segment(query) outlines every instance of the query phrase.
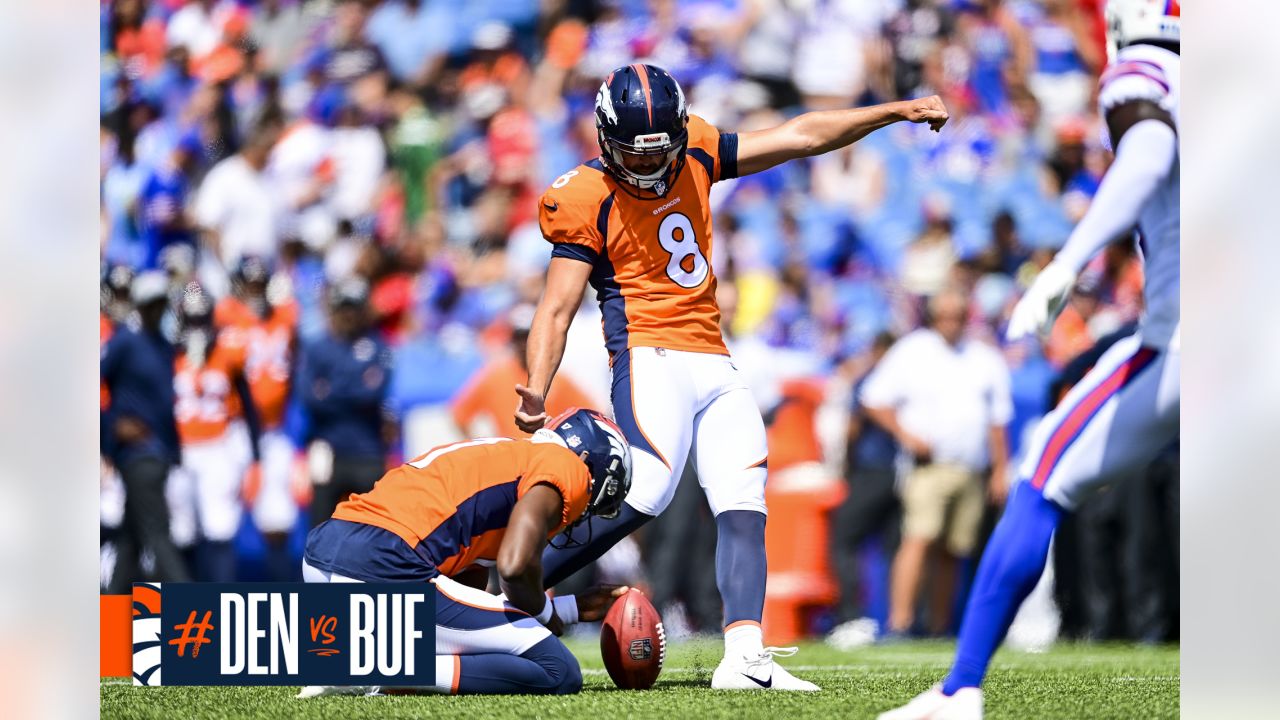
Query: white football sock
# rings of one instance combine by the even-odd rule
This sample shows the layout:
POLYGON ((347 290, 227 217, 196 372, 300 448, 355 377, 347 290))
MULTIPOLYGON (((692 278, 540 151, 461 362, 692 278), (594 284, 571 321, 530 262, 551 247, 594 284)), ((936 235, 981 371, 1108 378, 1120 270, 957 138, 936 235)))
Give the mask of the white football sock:
POLYGON ((724 632, 726 657, 751 657, 758 656, 763 650, 761 625, 753 622, 736 623, 724 632))

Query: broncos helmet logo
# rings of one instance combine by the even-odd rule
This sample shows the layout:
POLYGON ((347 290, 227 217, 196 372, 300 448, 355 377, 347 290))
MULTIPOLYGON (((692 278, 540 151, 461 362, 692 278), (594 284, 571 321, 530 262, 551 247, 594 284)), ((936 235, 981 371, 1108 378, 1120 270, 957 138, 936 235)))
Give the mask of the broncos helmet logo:
MULTIPOLYGON (((610 91, 607 79, 600 87, 597 93, 595 106, 598 125, 603 125, 606 121, 610 124, 617 124, 618 117, 614 108, 610 91)), ((683 100, 681 103, 683 107, 683 100)))

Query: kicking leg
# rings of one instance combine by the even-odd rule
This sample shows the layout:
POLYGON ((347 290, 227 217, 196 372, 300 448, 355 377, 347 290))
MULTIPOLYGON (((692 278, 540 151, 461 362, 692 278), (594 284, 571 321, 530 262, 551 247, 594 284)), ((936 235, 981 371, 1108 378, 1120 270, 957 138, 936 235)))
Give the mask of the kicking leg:
POLYGON ((639 347, 618 355, 614 360, 612 395, 615 419, 631 447, 632 459, 632 486, 620 515, 612 520, 590 519, 590 527, 577 527, 573 539, 586 542, 589 533, 591 539, 586 545, 559 549, 548 547, 543 553, 544 586, 552 587, 597 559, 620 540, 661 513, 671 501, 688 455, 693 417, 693 394, 683 354, 663 351, 660 355, 656 348, 639 347))
POLYGON ((716 397, 696 417, 694 423, 694 453, 696 470, 717 524, 716 577, 724 606, 725 656, 712 677, 713 689, 762 689, 816 691, 818 686, 795 677, 773 661, 774 656, 785 657, 795 652, 794 648, 764 648, 760 623, 763 612, 767 575, 765 544, 766 509, 763 494, 767 473, 767 449, 763 422, 751 394, 745 387, 738 387, 716 397))
POLYGON ((621 540, 654 518, 654 515, 645 514, 624 503, 617 517, 612 519, 593 518, 572 530, 570 546, 559 548, 548 546, 543 553, 544 586, 550 588, 562 582, 579 570, 595 561, 621 540))

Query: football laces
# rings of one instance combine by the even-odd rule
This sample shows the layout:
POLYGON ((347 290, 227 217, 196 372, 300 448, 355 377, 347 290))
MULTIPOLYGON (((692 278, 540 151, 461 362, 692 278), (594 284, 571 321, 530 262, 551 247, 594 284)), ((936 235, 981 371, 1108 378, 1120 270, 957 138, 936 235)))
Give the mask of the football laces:
POLYGON ((666 643, 665 630, 662 622, 657 622, 655 626, 658 638, 659 653, 658 662, 659 671, 662 668, 665 658, 666 643))

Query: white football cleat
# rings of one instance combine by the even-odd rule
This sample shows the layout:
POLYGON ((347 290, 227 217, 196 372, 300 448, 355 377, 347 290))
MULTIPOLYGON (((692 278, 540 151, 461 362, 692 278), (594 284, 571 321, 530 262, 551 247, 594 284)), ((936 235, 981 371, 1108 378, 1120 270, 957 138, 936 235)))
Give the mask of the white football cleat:
POLYGON ((794 647, 785 648, 767 647, 757 656, 732 658, 726 656, 715 670, 711 682, 712 689, 731 690, 772 690, 814 692, 821 689, 814 684, 797 678, 775 662, 774 657, 790 657, 799 650, 794 647))
POLYGON ((306 686, 302 688, 295 698, 302 699, 329 696, 367 696, 379 694, 380 687, 376 686, 306 686))
POLYGON ((951 696, 943 695, 941 684, 937 684, 902 707, 880 714, 876 720, 983 720, 983 698, 981 689, 974 687, 961 688, 951 696))

